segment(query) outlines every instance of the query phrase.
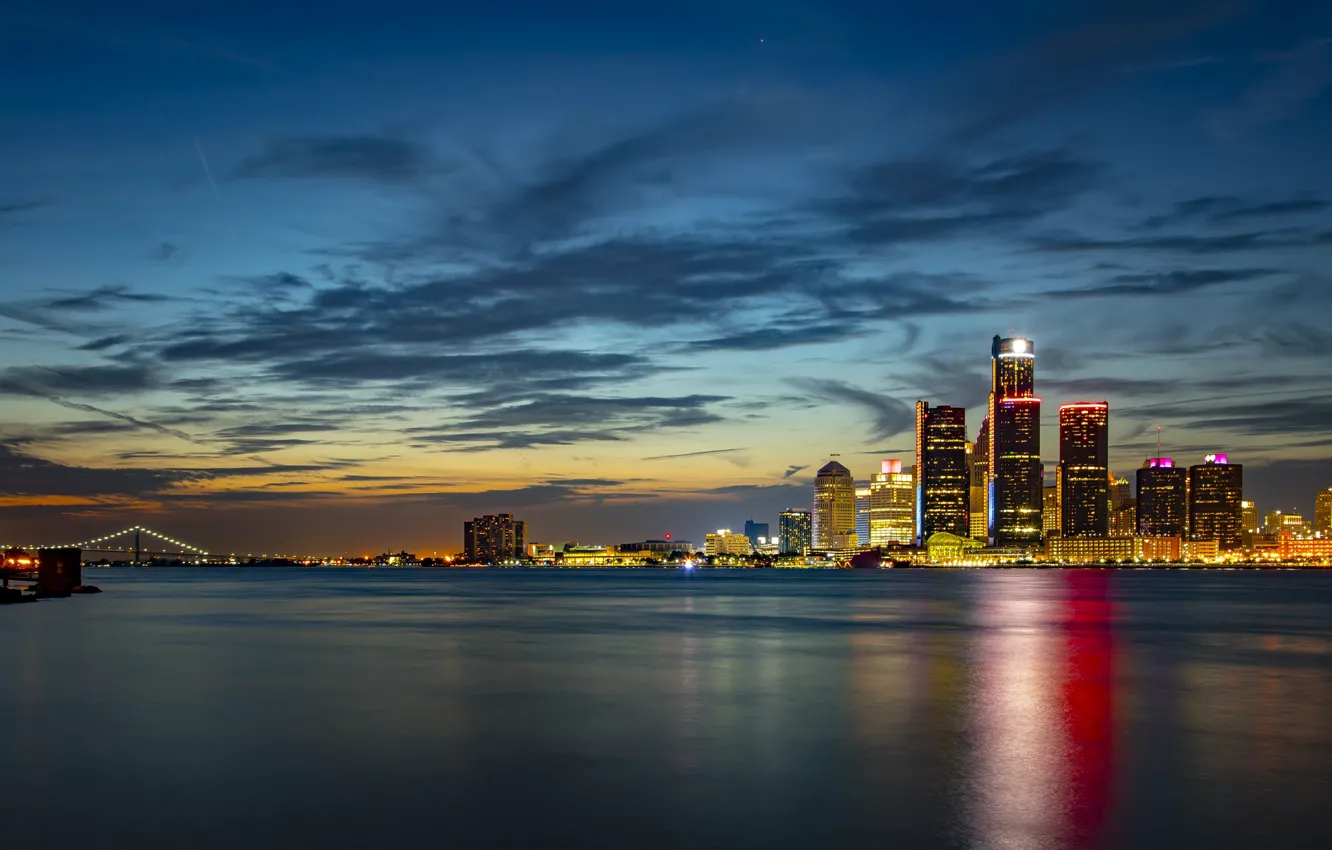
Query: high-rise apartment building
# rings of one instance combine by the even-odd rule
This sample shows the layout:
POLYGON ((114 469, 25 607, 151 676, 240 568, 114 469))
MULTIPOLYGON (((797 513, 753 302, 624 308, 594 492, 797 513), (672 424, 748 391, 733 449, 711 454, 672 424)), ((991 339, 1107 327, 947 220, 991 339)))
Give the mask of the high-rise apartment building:
POLYGON ((1043 479, 1040 460, 1040 400, 1034 393, 1034 345, 1029 339, 994 336, 992 344, 992 388, 989 401, 989 485, 990 538, 996 546, 1039 545, 1043 535, 1043 479))
POLYGON ((1315 530, 1327 534, 1332 534, 1332 487, 1319 492, 1316 497, 1315 504, 1315 530))
POLYGON ((1060 458, 1057 474, 1058 497, 1060 513, 1059 528, 1063 537, 1104 537, 1109 533, 1110 475, 1108 467, 1108 402, 1080 402, 1062 405, 1059 410, 1060 458))
POLYGON ((795 509, 788 509, 779 514, 779 545, 781 554, 806 554, 812 549, 812 520, 810 511, 795 509))
POLYGON ((1226 455, 1208 455, 1204 463, 1189 468, 1189 524, 1190 538, 1194 541, 1216 541, 1222 551, 1242 546, 1242 516, 1243 484, 1242 465, 1229 463, 1226 455))
POLYGON ((860 542, 875 546, 897 544, 910 545, 915 539, 915 486, 911 473, 903 472, 901 460, 882 460, 881 472, 871 475, 868 514, 868 538, 860 542))
POLYGON ((1188 502, 1187 498, 1188 474, 1184 467, 1176 467, 1172 458, 1149 458, 1137 472, 1137 519, 1138 535, 1145 537, 1186 537, 1188 502))
POLYGON ((770 536, 769 531, 769 523, 762 523, 756 522, 751 519, 746 521, 744 529, 744 534, 750 541, 752 546, 756 547, 760 545, 760 538, 766 543, 770 536))
POLYGON ((918 401, 916 418, 917 540, 921 546, 936 532, 946 532, 965 538, 969 533, 969 482, 967 465, 965 409, 947 406, 930 407, 926 401, 918 401))
POLYGON ((479 517, 464 522, 464 552, 467 562, 495 564, 524 557, 526 542, 526 522, 519 520, 514 520, 512 514, 504 513, 479 517))
POLYGON ((1135 500, 1129 498, 1127 502, 1113 508, 1110 515, 1110 536, 1119 537, 1137 537, 1137 508, 1135 500))
POLYGON ((831 461, 817 472, 813 510, 813 549, 817 551, 829 551, 847 548, 853 544, 852 537, 855 533, 856 511, 855 485, 849 470, 837 461, 831 461))

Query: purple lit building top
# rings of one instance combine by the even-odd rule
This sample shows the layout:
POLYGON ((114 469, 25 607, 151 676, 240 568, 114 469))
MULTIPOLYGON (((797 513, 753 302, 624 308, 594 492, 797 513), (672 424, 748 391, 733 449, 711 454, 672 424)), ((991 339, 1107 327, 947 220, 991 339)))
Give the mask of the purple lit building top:
POLYGON ((1169 458, 1151 458, 1149 461, 1149 468, 1173 468, 1174 464, 1173 459, 1169 458))

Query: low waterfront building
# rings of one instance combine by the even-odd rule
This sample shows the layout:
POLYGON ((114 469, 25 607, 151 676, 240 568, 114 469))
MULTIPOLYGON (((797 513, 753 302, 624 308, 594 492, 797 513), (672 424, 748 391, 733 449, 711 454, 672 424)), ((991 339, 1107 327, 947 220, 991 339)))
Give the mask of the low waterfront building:
POLYGON ((1183 541, 1178 537, 1106 536, 1108 537, 1053 538, 1046 541, 1046 559, 1066 563, 1099 563, 1107 561, 1173 561, 1181 558, 1183 541))
POLYGON ((1300 560, 1318 560, 1327 561, 1332 560, 1332 536, 1320 535, 1298 535, 1289 529, 1283 529, 1278 536, 1278 553, 1281 561, 1300 560))
POLYGON ((709 556, 722 555, 749 555, 752 548, 749 538, 742 534, 735 534, 729 529, 720 529, 715 533, 707 533, 705 540, 705 554, 709 556))

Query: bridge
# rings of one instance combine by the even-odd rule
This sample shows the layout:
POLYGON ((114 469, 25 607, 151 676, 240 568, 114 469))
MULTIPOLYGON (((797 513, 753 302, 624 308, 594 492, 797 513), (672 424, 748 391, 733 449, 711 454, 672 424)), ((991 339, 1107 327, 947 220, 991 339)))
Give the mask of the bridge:
POLYGON ((133 553, 133 563, 140 563, 144 555, 182 557, 204 557, 210 555, 207 551, 142 526, 137 525, 104 536, 81 542, 56 545, 26 546, 15 547, 4 545, 3 550, 15 548, 31 551, 46 548, 78 548, 87 553, 133 553), (144 546, 144 535, 150 538, 144 546), (162 544, 169 544, 172 548, 165 548, 162 544))

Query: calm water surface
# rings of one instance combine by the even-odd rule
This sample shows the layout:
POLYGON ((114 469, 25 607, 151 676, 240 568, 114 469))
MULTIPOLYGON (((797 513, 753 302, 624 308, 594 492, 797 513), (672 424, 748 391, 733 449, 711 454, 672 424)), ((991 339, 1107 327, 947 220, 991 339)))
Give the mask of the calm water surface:
POLYGON ((155 570, 90 571, 105 595, 0 608, 0 844, 3 848, 568 847, 801 847, 1117 848, 1332 847, 1332 574, 1305 572, 898 571, 877 573, 678 572, 155 570))

